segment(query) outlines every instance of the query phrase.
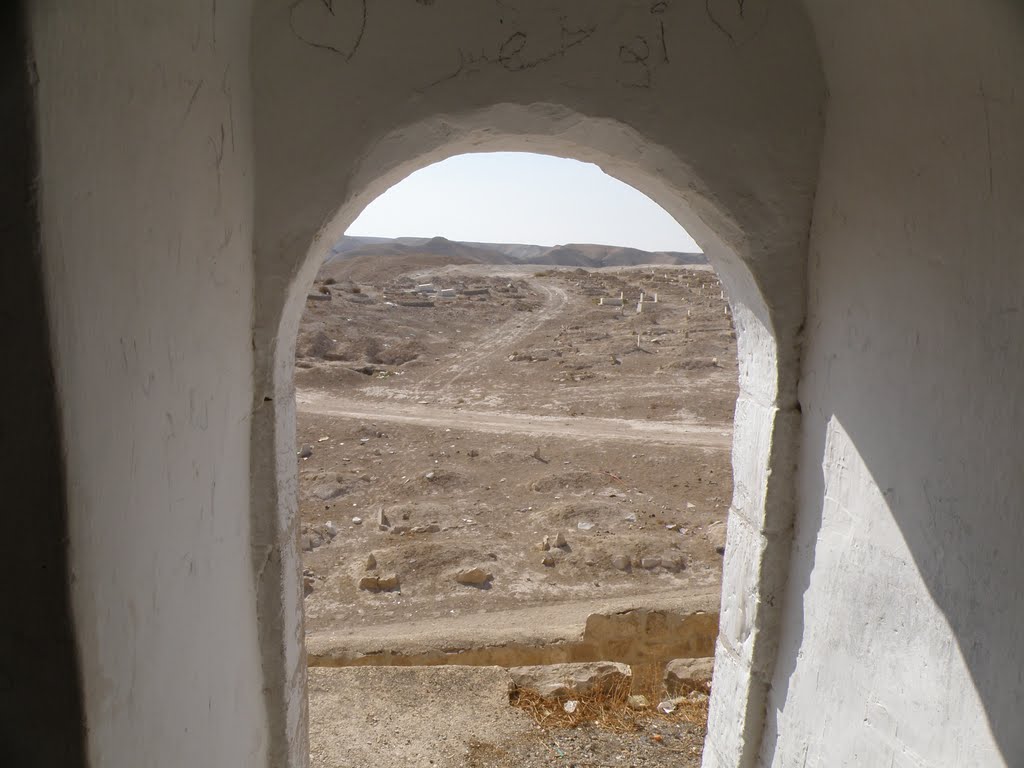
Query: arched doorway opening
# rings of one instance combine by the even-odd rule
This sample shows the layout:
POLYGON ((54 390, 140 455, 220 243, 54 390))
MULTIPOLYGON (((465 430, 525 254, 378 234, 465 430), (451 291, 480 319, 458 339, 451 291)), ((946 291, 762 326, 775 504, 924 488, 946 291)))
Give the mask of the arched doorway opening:
MULTIPOLYGON (((694 236, 719 274, 730 298, 737 337, 740 396, 737 404, 733 458, 734 484, 722 604, 722 630, 717 649, 716 675, 724 677, 726 694, 713 698, 709 729, 715 734, 716 717, 731 719, 753 713, 750 727, 757 728, 767 686, 761 674, 771 666, 775 607, 760 597, 778 590, 788 552, 787 522, 781 519, 776 530, 768 530, 767 516, 783 514, 791 479, 788 469, 794 447, 797 416, 791 405, 795 370, 796 328, 788 317, 780 327, 779 309, 766 303, 761 285, 747 266, 751 258, 778 251, 793 233, 788 226, 760 241, 737 218, 706 194, 704 185, 674 153, 658 147, 615 120, 587 118, 566 108, 549 105, 505 105, 457 115, 441 115, 407 126, 374 145, 351 173, 345 200, 315 237, 295 271, 269 293, 273 300, 261 314, 278 319, 271 325, 257 322, 257 349, 272 349, 272 357, 258 361, 257 381, 265 382, 263 405, 255 410, 253 463, 257 467, 274 467, 272 487, 254 471, 254 532, 271 532, 269 547, 281 557, 270 560, 280 580, 257 581, 264 614, 279 618, 279 626, 264 622, 261 628, 271 642, 269 654, 279 670, 277 696, 291 703, 279 721, 283 744, 304 744, 305 710, 300 570, 295 502, 293 364, 299 319, 314 277, 329 250, 366 204, 409 173, 446 157, 466 152, 522 150, 587 160, 634 187, 662 206, 694 236), (260 343, 260 333, 273 333, 275 343, 260 343), (280 646, 274 638, 295 638, 280 646)), ((723 737, 732 745, 712 744, 715 751, 748 749, 749 736, 723 726, 723 737)))
MULTIPOLYGON (((402 684, 431 687, 439 664, 511 667, 512 680, 531 681, 534 675, 593 675, 595 668, 551 666, 567 662, 618 664, 625 683, 584 697, 583 708, 598 707, 601 723, 625 718, 667 729, 665 745, 699 756, 708 699, 702 696, 715 646, 725 519, 731 492, 731 430, 737 383, 735 341, 724 293, 703 255, 671 217, 635 190, 577 161, 520 153, 460 155, 415 173, 373 202, 357 221, 363 234, 441 234, 448 237, 346 238, 335 244, 306 301, 297 347, 296 376, 300 515, 310 684, 310 729, 314 755, 336 750, 334 763, 358 764, 359 738, 344 738, 341 692, 366 686, 367 666, 417 667, 412 679, 400 671, 378 688, 363 711, 383 711, 392 697, 408 699, 402 684), (662 685, 666 664, 686 657, 687 680, 662 685), (628 695, 649 700, 646 709, 630 709, 628 695), (659 701, 675 716, 654 713, 659 701), (671 700, 697 687, 692 699, 671 700)), ((503 719, 518 724, 539 689, 527 686, 503 719)), ((591 749, 614 750, 619 736, 597 727, 591 749)), ((425 707, 414 719, 438 719, 442 715, 425 707)), ((638 749, 658 747, 637 731, 638 749)))

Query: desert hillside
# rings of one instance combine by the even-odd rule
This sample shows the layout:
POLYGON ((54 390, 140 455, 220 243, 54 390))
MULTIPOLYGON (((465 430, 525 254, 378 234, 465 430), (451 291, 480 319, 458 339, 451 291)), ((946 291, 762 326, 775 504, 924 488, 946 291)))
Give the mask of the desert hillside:
POLYGON ((430 256, 449 260, 441 263, 530 264, 592 268, 619 266, 664 265, 690 265, 707 264, 706 257, 701 253, 662 251, 652 252, 626 247, 592 244, 565 244, 552 247, 524 244, 488 243, 452 241, 442 237, 426 238, 383 238, 344 236, 333 248, 327 261, 328 265, 340 260, 374 256, 407 258, 417 256, 430 256))

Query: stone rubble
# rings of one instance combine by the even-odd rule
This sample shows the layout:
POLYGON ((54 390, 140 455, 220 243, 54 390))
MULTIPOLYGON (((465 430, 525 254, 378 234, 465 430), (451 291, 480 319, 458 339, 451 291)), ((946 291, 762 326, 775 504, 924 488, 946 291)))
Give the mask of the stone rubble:
POLYGON ((370 575, 361 577, 358 582, 358 589, 366 591, 390 591, 398 589, 400 585, 400 581, 397 574, 391 574, 384 576, 376 576, 370 575))
POLYGON ((671 696, 685 695, 695 691, 707 694, 712 677, 714 661, 713 657, 705 658, 686 658, 669 661, 666 665, 663 675, 663 682, 666 690, 671 696))
POLYGON ((514 667, 508 670, 515 688, 530 690, 546 698, 573 698, 594 693, 610 694, 629 686, 632 679, 632 669, 626 664, 614 662, 586 662, 514 667))
POLYGON ((454 580, 460 584, 474 586, 480 586, 488 583, 493 580, 493 574, 479 567, 475 567, 470 569, 463 569, 457 572, 454 580))

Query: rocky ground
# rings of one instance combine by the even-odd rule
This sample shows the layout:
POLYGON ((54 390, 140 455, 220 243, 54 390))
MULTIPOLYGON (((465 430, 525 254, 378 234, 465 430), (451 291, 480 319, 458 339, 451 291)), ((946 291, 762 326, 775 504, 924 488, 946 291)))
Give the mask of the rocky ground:
POLYGON ((636 768, 675 766, 679 768, 697 768, 700 763, 705 732, 703 727, 686 722, 664 722, 653 720, 628 731, 617 731, 590 725, 561 729, 538 728, 530 737, 511 739, 501 744, 482 742, 470 743, 465 764, 474 768, 519 768, 523 766, 564 766, 568 768, 595 768, 609 766, 636 768))
POLYGON ((370 768, 381 765, 412 766, 464 766, 468 768, 521 768, 525 766, 627 767, 672 766, 698 768, 705 732, 708 696, 698 691, 679 697, 662 713, 653 702, 638 710, 623 700, 610 702, 605 698, 520 699, 507 671, 496 667, 371 667, 338 669, 310 669, 310 706, 311 754, 313 765, 370 768))
MULTIPOLYGON (((297 351, 298 451, 307 633, 422 621, 607 597, 636 596, 719 586, 724 523, 731 493, 730 446, 737 377, 734 336, 720 287, 710 271, 672 267, 588 271, 480 265, 423 266, 408 261, 368 274, 364 263, 355 281, 339 261, 320 274, 302 324, 297 351), (423 282, 456 290, 454 300, 408 292, 423 282), (598 297, 625 297, 625 309, 597 306, 598 297), (659 296, 635 311, 641 293, 659 296)), ((468 745, 462 759, 468 765, 659 765, 699 744, 698 732, 618 733, 586 727, 530 739, 468 745), (596 748, 609 762, 586 756, 596 748)))

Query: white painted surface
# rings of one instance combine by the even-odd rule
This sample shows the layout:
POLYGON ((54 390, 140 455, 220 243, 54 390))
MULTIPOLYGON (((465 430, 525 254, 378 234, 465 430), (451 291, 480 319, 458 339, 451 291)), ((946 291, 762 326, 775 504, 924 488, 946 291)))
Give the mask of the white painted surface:
POLYGON ((83 678, 89 763, 106 768, 266 765, 268 743, 249 540, 249 416, 251 405, 253 265, 251 255, 252 209, 246 4, 224 0, 173 5, 143 0, 123 3, 32 3, 32 37, 38 76, 41 227, 66 458, 70 539, 71 595, 83 678))
POLYGON ((1024 765, 1019 649, 1024 639, 1024 569, 1016 553, 1024 495, 1021 461, 1024 199, 1023 10, 1008 0, 839 4, 808 0, 813 28, 796 2, 747 2, 742 18, 731 3, 564 2, 516 7, 465 0, 410 4, 387 14, 376 4, 257 1, 249 66, 249 5, 241 0, 203 0, 172 10, 150 0, 32 6, 39 108, 41 223, 66 450, 73 602, 84 679, 90 759, 100 766, 301 765, 306 761, 303 637, 295 513, 293 352, 299 314, 322 255, 370 199, 414 169, 458 152, 510 148, 588 159, 652 196, 693 233, 717 266, 734 312, 740 360, 732 505, 706 766, 867 766, 1024 765), (797 388, 800 339, 806 340, 799 406, 797 388), (812 265, 807 284, 807 231, 812 230, 812 265), (826 113, 818 49, 830 92, 826 113))
POLYGON ((1024 672, 1024 562, 1020 557, 1024 488, 1024 347, 1024 143, 1024 6, 1014 2, 813 4, 831 94, 812 241, 810 304, 801 398, 804 416, 796 534, 779 660, 769 702, 763 765, 776 766, 992 767, 1024 765, 1024 672))

